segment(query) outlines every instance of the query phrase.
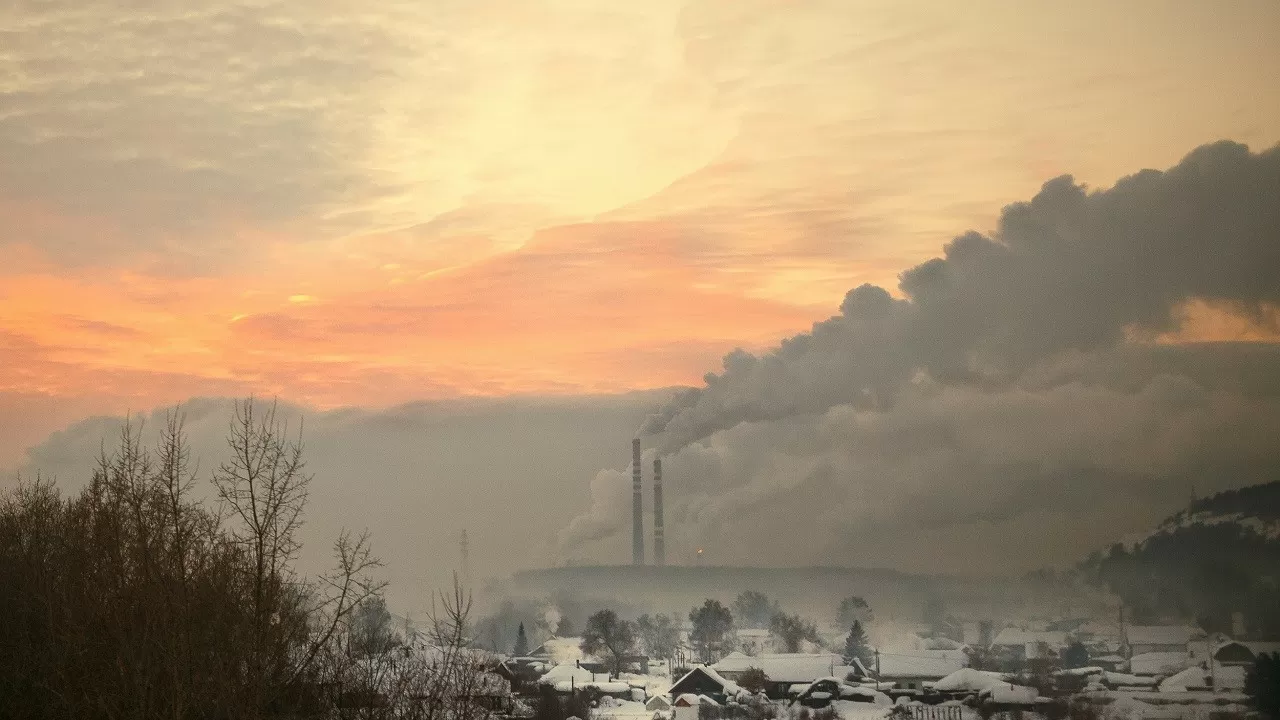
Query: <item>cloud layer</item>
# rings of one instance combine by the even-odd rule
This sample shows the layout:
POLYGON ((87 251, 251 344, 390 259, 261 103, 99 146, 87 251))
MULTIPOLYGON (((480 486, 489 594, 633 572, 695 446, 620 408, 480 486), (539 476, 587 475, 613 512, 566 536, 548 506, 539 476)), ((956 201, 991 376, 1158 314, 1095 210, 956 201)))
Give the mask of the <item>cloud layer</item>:
POLYGON ((1280 139, 1280 108, 1273 92, 1275 5, 1263 2, 1202 23, 1203 4, 1188 0, 1159 9, 1103 3, 1056 8, 990 6, 999 23, 975 6, 938 9, 935 4, 671 0, 623 5, 560 0, 474 2, 214 0, 195 9, 134 0, 52 1, 0 9, 0 329, 8 375, 0 378, 0 392, 70 398, 116 412, 207 394, 256 391, 321 406, 387 404, 462 393, 614 391, 695 382, 712 360, 737 344, 756 351, 821 317, 847 287, 885 282, 925 257, 956 227, 989 225, 997 207, 1070 167, 1084 181, 1108 184, 1133 167, 1164 166, 1205 138, 1232 137, 1266 147, 1280 139))

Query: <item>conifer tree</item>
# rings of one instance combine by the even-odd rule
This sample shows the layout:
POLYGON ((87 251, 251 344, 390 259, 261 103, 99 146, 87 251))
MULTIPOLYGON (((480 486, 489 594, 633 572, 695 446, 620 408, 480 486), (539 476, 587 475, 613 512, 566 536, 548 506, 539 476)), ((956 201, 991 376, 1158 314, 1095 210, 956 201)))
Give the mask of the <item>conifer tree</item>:
POLYGON ((873 654, 860 621, 855 620, 846 639, 844 655, 849 661, 857 657, 869 670, 873 660, 873 654))
POLYGON ((524 623, 520 622, 513 652, 514 657, 523 657, 528 655, 529 651, 529 645, 524 623))

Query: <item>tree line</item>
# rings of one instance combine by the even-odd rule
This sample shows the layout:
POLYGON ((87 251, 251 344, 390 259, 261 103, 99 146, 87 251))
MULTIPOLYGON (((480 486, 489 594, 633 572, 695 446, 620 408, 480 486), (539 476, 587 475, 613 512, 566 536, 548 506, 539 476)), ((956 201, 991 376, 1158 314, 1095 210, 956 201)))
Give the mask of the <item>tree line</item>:
MULTIPOLYGON (((825 645, 814 622, 797 614, 788 614, 761 592, 745 591, 734 600, 731 608, 714 599, 708 599, 688 613, 689 626, 688 641, 692 655, 685 661, 710 663, 739 648, 736 633, 739 627, 767 629, 779 652, 801 652, 807 643, 820 649, 825 645)), ((620 673, 623 658, 641 651, 654 658, 673 660, 682 644, 681 624, 677 616, 665 614, 644 614, 634 620, 623 620, 615 610, 605 608, 588 617, 582 633, 581 650, 586 654, 611 659, 614 674, 620 673)), ((842 601, 837 611, 837 621, 851 628, 841 649, 845 658, 856 658, 870 664, 872 655, 863 624, 872 618, 870 606, 861 597, 849 597, 842 601)), ((524 637, 523 622, 518 635, 524 637)))
MULTIPOLYGON (((465 652, 467 600, 460 591, 444 597, 427 636, 433 652, 411 652, 387 633, 381 594, 385 584, 373 578, 381 564, 371 551, 368 535, 344 531, 332 542, 333 569, 316 577, 304 577, 294 568, 311 477, 305 470, 301 430, 294 431, 272 404, 238 401, 228 430, 226 457, 210 474, 212 500, 202 498, 180 411, 169 412, 155 447, 143 446, 141 425, 126 422, 113 449, 102 451, 86 487, 65 497, 56 484, 41 477, 22 481, 0 499, 0 708, 0 718, 250 718, 318 716, 353 703, 353 688, 365 688, 381 699, 362 706, 386 705, 386 689, 396 684, 416 699, 406 717, 443 717, 459 686, 481 677, 480 666, 465 652)), ((453 708, 454 719, 470 716, 453 708)))

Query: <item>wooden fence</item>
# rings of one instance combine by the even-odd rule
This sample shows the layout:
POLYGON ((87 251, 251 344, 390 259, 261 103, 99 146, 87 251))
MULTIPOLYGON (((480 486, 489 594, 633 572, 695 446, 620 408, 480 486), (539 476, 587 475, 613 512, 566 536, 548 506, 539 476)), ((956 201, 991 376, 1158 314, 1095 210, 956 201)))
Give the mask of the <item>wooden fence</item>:
POLYGON ((962 707, 954 705, 938 706, 921 705, 923 706, 911 705, 909 708, 911 712, 912 720, 962 720, 962 707))

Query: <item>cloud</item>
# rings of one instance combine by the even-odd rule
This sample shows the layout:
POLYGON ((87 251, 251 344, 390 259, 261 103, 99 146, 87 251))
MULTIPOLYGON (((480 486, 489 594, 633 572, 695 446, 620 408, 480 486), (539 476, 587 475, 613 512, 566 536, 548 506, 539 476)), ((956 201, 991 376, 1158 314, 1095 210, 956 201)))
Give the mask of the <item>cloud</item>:
MULTIPOLYGON (((766 564, 773 553, 764 542, 809 507, 815 518, 792 529, 780 548, 809 562, 831 561, 827 553, 851 553, 883 564, 933 565, 908 538, 919 529, 935 540, 948 536, 990 539, 1037 516, 1052 540, 1025 543, 1006 557, 1014 564, 1071 560, 1068 552, 1153 521, 1195 485, 1205 492, 1271 478, 1280 463, 1271 438, 1280 426, 1280 393, 1271 375, 1280 368, 1274 309, 1280 297, 1280 222, 1280 148, 1253 154, 1239 144, 1220 143, 1199 148, 1168 172, 1144 171, 1093 193, 1064 177, 1049 181, 1033 200, 1006 207, 995 234, 966 233, 946 245, 944 255, 902 272, 899 299, 880 287, 864 285, 847 294, 840 314, 760 355, 735 350, 701 388, 683 392, 645 424, 659 453, 670 456, 673 536, 719 549, 719 557, 766 564), (1264 340, 1246 345, 1177 345, 1177 334, 1193 302, 1253 325, 1264 340), (1076 522, 1103 514, 1109 524, 1077 529, 1076 522), (1153 346, 1134 338, 1158 336, 1168 344, 1153 346)), ((599 501, 561 533, 562 551, 579 554, 628 524, 615 502, 599 501)))

